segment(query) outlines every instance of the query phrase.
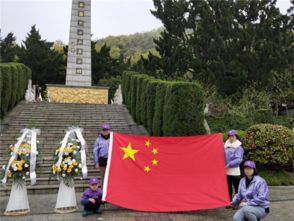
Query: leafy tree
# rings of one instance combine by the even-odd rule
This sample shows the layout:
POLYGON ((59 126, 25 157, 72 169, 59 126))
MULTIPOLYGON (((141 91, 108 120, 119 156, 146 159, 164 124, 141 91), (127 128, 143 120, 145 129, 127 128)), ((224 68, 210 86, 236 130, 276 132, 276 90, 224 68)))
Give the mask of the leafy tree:
POLYGON ((228 95, 233 94, 241 90, 253 81, 260 83, 265 89, 272 78, 273 73, 280 73, 287 69, 292 65, 294 57, 293 12, 293 7, 289 9, 288 14, 282 14, 276 6, 276 0, 264 0, 260 1, 254 0, 247 1, 239 0, 234 1, 230 0, 221 1, 209 0, 153 0, 155 8, 151 13, 157 18, 161 20, 165 28, 159 39, 154 41, 161 57, 160 66, 162 70, 163 76, 173 78, 180 78, 188 73, 192 74, 194 79, 199 79, 202 83, 216 85, 220 93, 228 95))
POLYGON ((34 25, 33 25, 25 40, 21 48, 20 61, 32 69, 32 80, 35 84, 37 81, 39 85, 44 85, 48 83, 59 84, 64 84, 65 80, 65 59, 63 58, 63 54, 59 53, 54 50, 53 43, 42 40, 39 32, 34 25))
POLYGON ((120 75, 125 67, 122 55, 119 55, 118 59, 111 57, 111 48, 105 44, 100 48, 99 47, 97 52, 96 46, 96 42, 91 42, 91 46, 92 66, 92 77, 93 85, 97 85, 100 79, 107 79, 120 75))
POLYGON ((12 62, 17 60, 17 47, 18 47, 15 41, 16 39, 13 34, 14 33, 10 33, 12 32, 8 33, 6 37, 2 40, 1 38, 0 43, 0 50, 1 62, 12 62))

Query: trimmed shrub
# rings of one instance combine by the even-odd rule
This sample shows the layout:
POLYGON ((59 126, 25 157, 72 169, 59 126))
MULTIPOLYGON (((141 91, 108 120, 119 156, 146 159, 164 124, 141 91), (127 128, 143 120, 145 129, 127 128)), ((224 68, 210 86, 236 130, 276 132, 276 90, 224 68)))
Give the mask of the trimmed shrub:
POLYGON ((129 91, 130 85, 130 81, 132 73, 130 72, 124 72, 124 84, 122 86, 123 94, 123 98, 124 102, 129 110, 129 106, 130 102, 129 99, 130 95, 129 97, 130 89, 129 91))
POLYGON ((6 65, 0 65, 0 73, 2 77, 2 82, 1 101, 1 106, 0 104, 1 110, 1 116, 2 118, 6 114, 9 109, 11 100, 12 86, 12 79, 11 81, 12 75, 10 66, 6 65))
POLYGON ((198 83, 182 82, 174 82, 168 86, 166 93, 164 111, 163 132, 165 136, 180 136, 201 134, 205 133, 204 124, 203 126, 204 116, 204 102, 203 91, 201 87, 198 83))
POLYGON ((247 129, 247 132, 243 142, 246 152, 245 156, 247 159, 251 159, 263 165, 270 165, 283 166, 287 165, 293 161, 294 153, 294 132, 284 126, 268 124, 258 124, 254 125, 247 129))
POLYGON ((139 74, 137 75, 136 76, 137 80, 136 81, 137 90, 136 91, 136 112, 134 116, 135 119, 137 123, 142 124, 143 122, 141 120, 141 94, 143 82, 144 79, 150 78, 150 76, 143 74, 139 74))
POLYGON ((165 95, 167 87, 168 84, 163 81, 159 81, 161 82, 156 86, 156 93, 155 97, 156 97, 155 103, 153 120, 152 127, 152 135, 159 136, 163 135, 163 129, 162 131, 163 123, 163 113, 164 107, 165 95))
POLYGON ((141 102, 140 118, 140 122, 145 126, 147 126, 147 92, 147 87, 149 83, 151 80, 151 78, 144 78, 142 81, 141 89, 140 104, 141 102))
POLYGON ((136 81, 136 76, 134 75, 132 75, 130 81, 130 87, 129 89, 130 91, 129 95, 130 107, 129 109, 132 116, 134 116, 136 112, 136 92, 137 88, 136 81))
POLYGON ((147 92, 147 105, 146 103, 147 108, 146 113, 147 122, 147 126, 150 135, 153 135, 153 126, 152 128, 154 114, 155 110, 155 102, 157 97, 156 96, 156 90, 157 86, 161 84, 160 80, 150 80, 148 83, 146 90, 147 92))
POLYGON ((1 114, 1 118, 3 118, 7 112, 8 111, 14 107, 17 103, 19 101, 23 98, 27 87, 28 81, 31 77, 31 71, 29 68, 22 64, 16 63, 3 63, 1 64, 0 65, 0 85, 1 85, 0 89, 1 101, 0 99, 1 114))

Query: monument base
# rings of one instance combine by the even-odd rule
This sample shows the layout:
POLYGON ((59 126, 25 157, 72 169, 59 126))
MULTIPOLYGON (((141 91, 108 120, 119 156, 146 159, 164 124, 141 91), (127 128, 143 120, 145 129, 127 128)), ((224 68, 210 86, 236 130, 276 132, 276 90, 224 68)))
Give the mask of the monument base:
POLYGON ((47 92, 48 100, 49 102, 64 103, 75 103, 96 104, 108 104, 108 87, 91 87, 77 86, 55 85, 51 84, 47 84, 47 92))

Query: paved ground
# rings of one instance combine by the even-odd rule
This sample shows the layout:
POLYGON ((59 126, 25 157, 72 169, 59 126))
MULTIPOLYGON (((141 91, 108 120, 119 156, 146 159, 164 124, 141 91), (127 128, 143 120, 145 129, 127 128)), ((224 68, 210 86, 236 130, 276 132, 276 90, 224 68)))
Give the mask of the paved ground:
MULTIPOLYGON (((57 195, 55 194, 49 194, 47 195, 30 195, 29 200, 31 209, 31 213, 29 215, 18 217, 7 217, 3 215, 8 199, 7 197, 1 197, 0 202, 0 221, 7 221, 17 220, 22 221, 29 221, 65 220, 76 221, 83 220, 92 221, 96 220, 113 221, 227 221, 232 220, 232 217, 235 211, 228 209, 222 208, 210 210, 188 212, 170 213, 155 213, 137 212, 120 208, 112 205, 107 204, 102 207, 103 212, 102 215, 92 215, 82 219, 81 212, 82 207, 80 205, 78 211, 70 214, 57 214, 53 212, 57 195)), ((289 186, 287 187, 270 187, 271 213, 263 221, 294 221, 294 186, 289 186)), ((82 193, 77 193, 77 201, 81 194, 82 193)))

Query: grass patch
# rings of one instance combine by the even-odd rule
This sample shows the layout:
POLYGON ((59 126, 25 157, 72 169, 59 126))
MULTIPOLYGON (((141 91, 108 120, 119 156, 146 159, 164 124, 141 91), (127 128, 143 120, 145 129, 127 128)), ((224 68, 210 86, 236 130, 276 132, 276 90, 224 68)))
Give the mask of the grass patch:
POLYGON ((283 170, 276 170, 260 169, 259 171, 258 169, 258 174, 264 178, 267 181, 268 185, 273 186, 293 185, 294 185, 294 176, 287 172, 283 170))

